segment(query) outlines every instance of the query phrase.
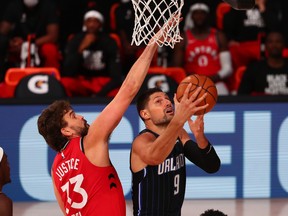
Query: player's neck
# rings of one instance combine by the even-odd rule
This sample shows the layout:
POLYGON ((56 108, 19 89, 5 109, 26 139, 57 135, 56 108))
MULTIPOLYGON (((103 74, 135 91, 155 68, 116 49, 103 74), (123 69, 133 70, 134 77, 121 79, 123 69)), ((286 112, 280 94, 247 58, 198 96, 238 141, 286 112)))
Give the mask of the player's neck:
POLYGON ((161 134, 165 131, 168 125, 169 124, 159 124, 157 125, 152 125, 145 127, 148 129, 160 135, 161 134))

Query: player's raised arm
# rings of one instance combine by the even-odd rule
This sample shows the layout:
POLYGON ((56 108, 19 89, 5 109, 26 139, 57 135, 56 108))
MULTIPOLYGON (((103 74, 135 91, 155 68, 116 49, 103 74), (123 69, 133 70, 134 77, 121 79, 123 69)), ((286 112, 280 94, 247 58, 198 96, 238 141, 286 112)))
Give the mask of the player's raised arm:
MULTIPOLYGON (((88 134, 85 141, 92 144, 96 141, 99 142, 108 141, 108 138, 120 121, 126 110, 139 90, 144 80, 155 52, 157 50, 158 44, 154 42, 154 38, 152 38, 149 44, 131 68, 124 81, 118 93, 115 97, 100 114, 97 119, 93 122, 91 126, 88 134), (105 122, 105 124, 102 123, 105 122)), ((166 25, 155 34, 155 38, 166 28, 173 25, 178 25, 179 21, 178 19, 182 20, 182 18, 174 16, 170 20, 166 25)), ((166 37, 164 38, 159 37, 159 40, 167 40, 170 39, 166 37)))

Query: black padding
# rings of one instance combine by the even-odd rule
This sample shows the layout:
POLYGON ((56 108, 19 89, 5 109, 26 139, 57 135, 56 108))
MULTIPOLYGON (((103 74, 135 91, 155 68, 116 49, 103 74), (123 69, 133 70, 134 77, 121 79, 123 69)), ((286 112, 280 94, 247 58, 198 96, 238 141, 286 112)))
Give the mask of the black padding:
POLYGON ((223 0, 223 1, 228 3, 233 8, 237 10, 245 10, 252 9, 255 5, 255 0, 223 0))
POLYGON ((178 86, 178 84, 175 80, 168 76, 164 74, 158 73, 148 74, 147 75, 139 91, 139 93, 140 93, 148 89, 157 87, 161 89, 173 100, 174 92, 175 94, 178 86))
POLYGON ((64 88, 60 82, 53 76, 48 74, 42 73, 36 73, 34 74, 28 75, 21 79, 17 86, 15 90, 14 96, 17 98, 61 98, 66 97, 65 89, 64 88))

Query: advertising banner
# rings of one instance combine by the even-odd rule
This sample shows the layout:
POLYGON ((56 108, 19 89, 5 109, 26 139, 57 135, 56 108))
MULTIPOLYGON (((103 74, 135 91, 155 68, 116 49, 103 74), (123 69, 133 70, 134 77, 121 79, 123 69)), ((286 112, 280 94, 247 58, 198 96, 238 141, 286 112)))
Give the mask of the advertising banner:
MULTIPOLYGON (((186 199, 211 199, 242 198, 277 198, 288 197, 288 103, 238 103, 218 103, 212 111, 205 115, 205 134, 214 146, 220 157, 222 164, 221 169, 216 174, 207 174, 186 160, 187 164, 186 199)), ((37 129, 37 120, 40 113, 47 105, 15 105, 0 105, 0 145, 7 153, 10 164, 12 182, 2 189, 15 201, 55 201, 53 190, 50 171, 55 152, 49 148, 37 129)), ((118 173, 122 183, 126 199, 131 199, 131 175, 129 167, 129 157, 132 140, 144 127, 143 123, 138 116, 135 105, 131 105, 118 126, 111 136, 110 143, 110 157, 118 173)), ((72 104, 74 110, 85 117, 88 122, 92 122, 103 109, 105 105, 91 104, 72 104)), ((189 131, 188 125, 184 127, 189 131)), ((194 139, 192 133, 190 138, 194 139)))

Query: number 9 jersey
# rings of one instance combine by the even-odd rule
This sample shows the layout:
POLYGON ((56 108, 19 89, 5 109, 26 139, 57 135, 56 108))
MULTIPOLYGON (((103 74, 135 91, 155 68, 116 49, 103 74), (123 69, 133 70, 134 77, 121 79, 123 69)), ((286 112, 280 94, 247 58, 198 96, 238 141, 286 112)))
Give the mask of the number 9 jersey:
MULTIPOLYGON (((135 174, 131 169, 132 175, 132 189, 133 211, 134 216, 138 215, 141 216, 153 216, 157 215, 166 216, 181 216, 181 209, 184 199, 186 180, 186 169, 184 151, 184 147, 180 139, 177 139, 174 148, 167 158, 161 164, 153 166, 149 165, 135 174)), ((157 138, 158 134, 146 129, 139 133, 148 132, 153 133, 157 138)))

